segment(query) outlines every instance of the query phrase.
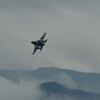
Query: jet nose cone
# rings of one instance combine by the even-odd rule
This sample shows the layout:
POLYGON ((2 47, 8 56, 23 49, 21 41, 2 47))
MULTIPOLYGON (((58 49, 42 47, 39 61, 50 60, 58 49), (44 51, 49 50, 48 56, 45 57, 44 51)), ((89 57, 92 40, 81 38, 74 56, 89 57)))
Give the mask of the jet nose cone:
POLYGON ((32 44, 36 45, 36 41, 31 41, 31 45, 32 44))
POLYGON ((32 41, 29 43, 33 44, 33 41, 32 41))

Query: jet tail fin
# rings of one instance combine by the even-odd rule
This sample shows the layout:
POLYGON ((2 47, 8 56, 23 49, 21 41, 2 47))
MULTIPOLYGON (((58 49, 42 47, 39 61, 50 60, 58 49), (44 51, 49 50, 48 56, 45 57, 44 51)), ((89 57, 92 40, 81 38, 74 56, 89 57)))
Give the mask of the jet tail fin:
POLYGON ((46 31, 40 39, 42 39, 43 40, 46 34, 46 31))
POLYGON ((46 43, 48 40, 47 38, 44 42, 46 43))

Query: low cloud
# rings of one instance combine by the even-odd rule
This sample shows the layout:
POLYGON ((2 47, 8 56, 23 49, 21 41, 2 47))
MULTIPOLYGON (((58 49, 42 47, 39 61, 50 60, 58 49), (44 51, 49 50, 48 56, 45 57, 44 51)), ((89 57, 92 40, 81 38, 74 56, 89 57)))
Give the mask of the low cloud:
POLYGON ((35 82, 21 81, 19 84, 11 82, 11 81, 3 79, 4 78, 0 78, 0 100, 39 100, 40 95, 41 97, 41 92, 35 87, 37 87, 37 83, 35 82))
MULTIPOLYGON (((47 98, 41 90, 39 90, 38 85, 39 85, 35 80, 34 82, 32 81, 27 82, 29 81, 22 81, 22 79, 20 83, 15 83, 9 80, 3 79, 5 78, 0 78, 0 100, 62 100, 62 97, 58 96, 59 97, 55 96, 49 96, 51 97, 47 96, 47 98)), ((64 100, 74 100, 72 99, 65 99, 64 97, 64 100)))

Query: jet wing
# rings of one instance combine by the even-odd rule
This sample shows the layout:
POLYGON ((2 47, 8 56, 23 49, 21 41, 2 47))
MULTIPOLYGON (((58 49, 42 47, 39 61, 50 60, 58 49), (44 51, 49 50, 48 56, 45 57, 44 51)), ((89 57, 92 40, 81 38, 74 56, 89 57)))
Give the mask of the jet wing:
POLYGON ((34 46, 34 50, 32 54, 33 56, 34 54, 37 50, 39 48, 35 47, 34 46))
POLYGON ((46 31, 40 39, 42 39, 43 40, 46 34, 46 31))

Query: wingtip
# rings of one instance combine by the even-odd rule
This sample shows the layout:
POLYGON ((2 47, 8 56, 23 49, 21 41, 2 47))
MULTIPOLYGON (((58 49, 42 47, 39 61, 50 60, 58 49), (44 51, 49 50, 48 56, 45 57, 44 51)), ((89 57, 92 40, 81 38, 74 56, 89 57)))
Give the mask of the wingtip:
POLYGON ((34 55, 34 53, 31 54, 34 55))

